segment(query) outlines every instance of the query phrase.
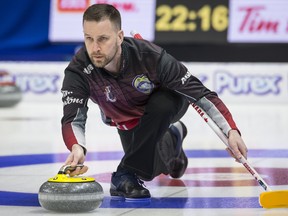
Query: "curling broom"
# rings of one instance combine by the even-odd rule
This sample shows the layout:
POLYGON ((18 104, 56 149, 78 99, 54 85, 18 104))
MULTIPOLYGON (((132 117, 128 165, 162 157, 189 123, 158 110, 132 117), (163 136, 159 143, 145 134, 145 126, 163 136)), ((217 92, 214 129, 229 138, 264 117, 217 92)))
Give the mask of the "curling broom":
MULTIPOLYGON (((260 194, 259 200, 259 204, 264 208, 288 208, 288 190, 281 190, 273 191, 258 173, 242 155, 241 158, 238 159, 242 164, 248 171, 256 180, 259 184, 265 191, 260 194)), ((200 107, 193 103, 190 103, 193 107, 210 127, 223 142, 229 149, 228 139, 227 137, 211 118, 207 115, 207 113, 200 108, 200 107)), ((131 31, 131 34, 134 38, 139 39, 143 39, 141 35, 135 31, 131 31)))

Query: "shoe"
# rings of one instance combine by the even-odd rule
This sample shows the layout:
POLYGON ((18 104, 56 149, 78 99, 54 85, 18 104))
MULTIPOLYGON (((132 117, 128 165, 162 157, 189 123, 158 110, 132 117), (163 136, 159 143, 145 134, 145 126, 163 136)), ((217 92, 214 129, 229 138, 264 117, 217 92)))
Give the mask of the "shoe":
POLYGON ((188 161, 187 156, 186 156, 182 146, 183 141, 187 134, 187 129, 183 122, 179 121, 170 126, 168 132, 164 136, 162 140, 161 145, 159 150, 160 156, 166 165, 169 175, 173 178, 178 178, 182 177, 185 172, 188 165, 188 161))
POLYGON ((144 183, 144 182, 140 180, 136 174, 133 174, 127 171, 117 171, 119 172, 114 172, 112 173, 111 182, 110 195, 115 199, 124 197, 127 201, 146 199, 150 199, 151 196, 149 190, 143 187, 144 183))
POLYGON ((172 178, 181 178, 184 174, 187 168, 188 164, 188 160, 184 152, 182 150, 180 158, 176 158, 170 162, 170 173, 169 173, 172 178))

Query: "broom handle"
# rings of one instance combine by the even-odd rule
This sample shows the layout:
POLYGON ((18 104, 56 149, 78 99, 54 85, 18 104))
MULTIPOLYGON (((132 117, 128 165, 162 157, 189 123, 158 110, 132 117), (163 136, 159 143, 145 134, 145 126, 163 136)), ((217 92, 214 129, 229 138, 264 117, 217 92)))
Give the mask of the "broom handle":
MULTIPOLYGON (((203 111, 200 107, 193 103, 191 103, 192 106, 202 118, 210 127, 223 142, 227 147, 231 150, 231 149, 228 143, 228 139, 226 135, 223 132, 210 117, 209 117, 205 111, 203 111)), ((272 191, 272 190, 268 185, 261 177, 258 173, 245 158, 242 154, 241 158, 238 159, 249 172, 252 176, 256 179, 260 186, 262 186, 265 191, 272 191)))
MULTIPOLYGON (((233 152, 230 147, 228 143, 228 139, 226 135, 223 132, 216 124, 207 114, 207 113, 200 108, 200 107, 193 103, 190 104, 193 106, 193 107, 200 115, 210 127, 223 142, 229 149, 233 152)), ((248 171, 256 180, 262 188, 266 191, 272 191, 272 190, 268 185, 261 177, 258 173, 250 164, 245 158, 242 154, 241 156, 242 157, 238 159, 248 171)), ((139 39, 143 39, 141 35, 137 32, 133 30, 130 33, 134 38, 139 39)))
POLYGON ((132 37, 134 37, 136 39, 143 39, 143 38, 137 31, 133 30, 130 32, 130 33, 132 37))

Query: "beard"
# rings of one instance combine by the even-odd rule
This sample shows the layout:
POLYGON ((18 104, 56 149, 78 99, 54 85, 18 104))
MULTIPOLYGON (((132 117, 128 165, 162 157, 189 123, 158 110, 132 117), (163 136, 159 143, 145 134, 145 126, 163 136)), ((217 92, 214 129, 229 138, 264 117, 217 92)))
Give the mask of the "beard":
POLYGON ((102 54, 97 53, 99 54, 91 54, 91 57, 90 58, 92 62, 95 66, 99 68, 103 68, 112 61, 113 58, 110 57, 102 54))
POLYGON ((117 53, 119 48, 117 47, 119 46, 115 45, 114 50, 115 50, 114 53, 110 54, 111 55, 106 55, 99 52, 95 53, 92 53, 90 54, 90 58, 92 62, 95 66, 99 68, 103 68, 111 62, 115 57, 117 53))

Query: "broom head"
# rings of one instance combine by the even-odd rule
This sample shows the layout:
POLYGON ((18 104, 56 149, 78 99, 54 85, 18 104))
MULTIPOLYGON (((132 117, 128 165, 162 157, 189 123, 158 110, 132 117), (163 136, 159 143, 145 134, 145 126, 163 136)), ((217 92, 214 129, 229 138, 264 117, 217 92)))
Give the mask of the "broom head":
POLYGON ((288 208, 288 190, 279 190, 277 191, 269 191, 263 192, 260 194, 259 201, 260 205, 264 208, 288 208))

